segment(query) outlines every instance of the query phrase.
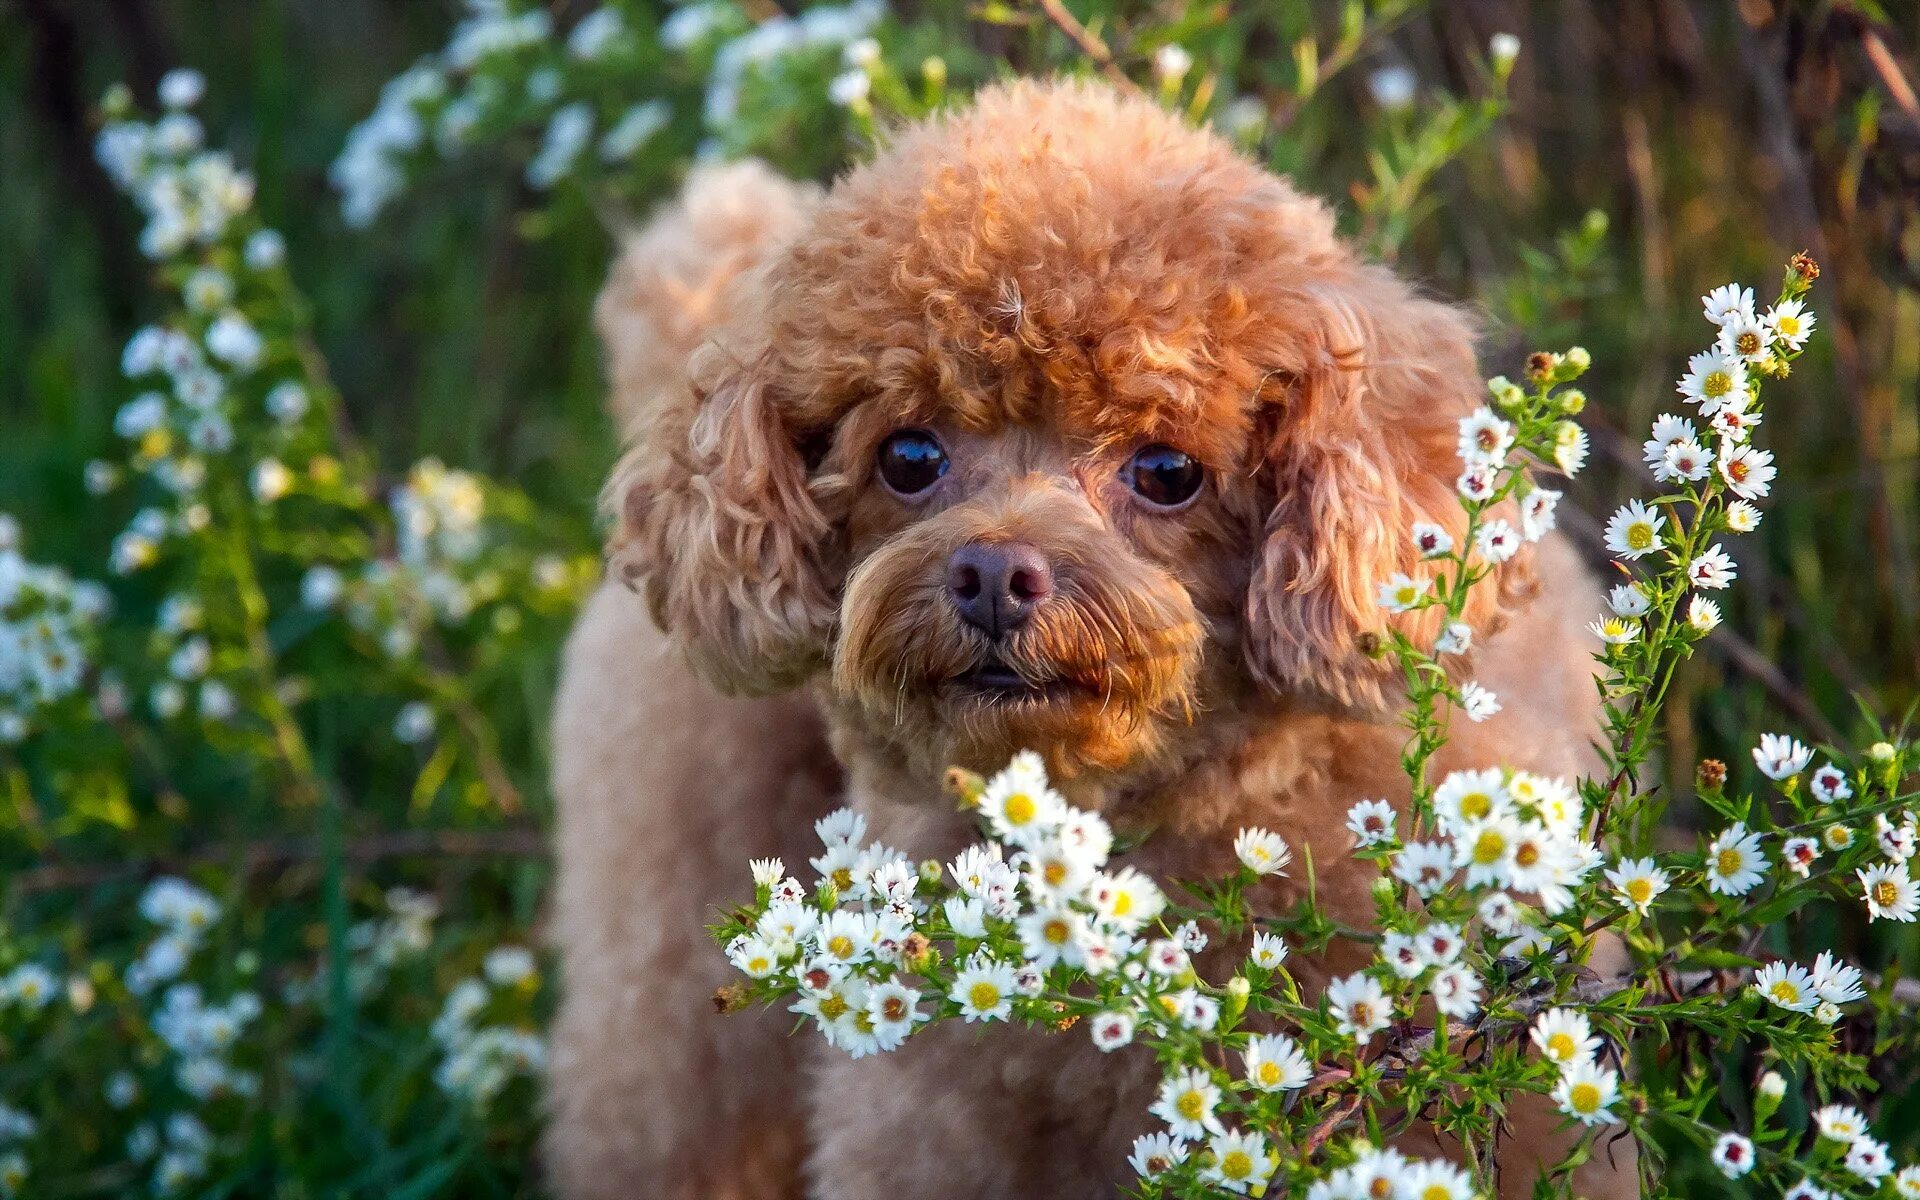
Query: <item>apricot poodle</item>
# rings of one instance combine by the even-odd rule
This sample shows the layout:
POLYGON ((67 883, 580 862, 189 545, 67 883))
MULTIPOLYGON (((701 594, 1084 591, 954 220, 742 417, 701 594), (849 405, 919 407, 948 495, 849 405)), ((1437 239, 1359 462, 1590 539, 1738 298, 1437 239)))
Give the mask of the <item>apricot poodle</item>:
MULTIPOLYGON (((566 988, 555 1036, 548 1163, 566 1197, 1068 1198, 1117 1195, 1157 1074, 1144 1048, 1101 1057, 1086 1039, 938 1025, 891 1054, 853 1061, 791 1031, 785 1013, 716 1015, 708 999, 731 971, 702 929, 717 907, 746 898, 749 856, 809 857, 812 818, 845 801, 865 812, 875 836, 918 857, 949 855, 970 833, 938 788, 949 763, 989 772, 1023 746, 1042 751, 1068 797, 1150 837, 1128 860, 1154 874, 1225 872, 1236 827, 1263 824, 1312 849, 1325 901, 1349 923, 1370 919, 1369 869, 1352 863, 1342 815, 1358 798, 1404 796, 1394 671, 1371 655, 1377 582, 1415 565, 1408 527, 1420 519, 1458 528, 1456 423, 1483 395, 1468 318, 1355 255, 1325 205, 1153 105, 1086 85, 1017 83, 987 90, 971 108, 909 129, 822 195, 747 164, 697 172, 680 203, 628 243, 596 310, 630 449, 609 482, 610 576, 572 635, 555 719, 559 876, 554 922, 566 988)), ((1442 768, 1504 763, 1560 775, 1587 767, 1595 701, 1579 621, 1597 602, 1575 553, 1551 536, 1480 590, 1468 617, 1479 637, 1472 672, 1506 699, 1502 714, 1458 731, 1442 768)), ((1529 1195, 1534 1163, 1560 1143, 1551 1113, 1513 1112, 1501 1190, 1529 1195)), ((1630 1194, 1632 1170, 1588 1165, 1583 1193, 1630 1194)), ((1360 960, 1351 947, 1303 969, 1319 980, 1360 960)))

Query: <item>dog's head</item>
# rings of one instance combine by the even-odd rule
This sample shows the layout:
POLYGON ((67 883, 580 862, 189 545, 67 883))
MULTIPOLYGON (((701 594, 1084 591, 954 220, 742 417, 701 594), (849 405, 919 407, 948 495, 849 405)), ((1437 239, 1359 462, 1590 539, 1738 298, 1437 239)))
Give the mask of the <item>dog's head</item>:
MULTIPOLYGON (((751 306, 697 356, 685 413, 632 455, 617 476, 615 558, 712 680, 734 690, 773 690, 822 674, 835 708, 923 763, 998 764, 1016 747, 1040 748, 1059 769, 1115 771, 1202 744, 1208 722, 1277 698, 1377 711, 1396 693, 1396 671, 1372 653, 1378 581, 1417 564, 1409 526, 1425 520, 1458 530, 1456 423, 1481 394, 1468 325, 1454 309, 1419 298, 1383 268, 1362 263, 1336 236, 1329 209, 1154 106, 1083 86, 1017 84, 987 92, 971 110, 914 129, 834 188, 804 233, 770 265, 751 306)), ((1468 618, 1484 631, 1503 601, 1485 587, 1468 618)))

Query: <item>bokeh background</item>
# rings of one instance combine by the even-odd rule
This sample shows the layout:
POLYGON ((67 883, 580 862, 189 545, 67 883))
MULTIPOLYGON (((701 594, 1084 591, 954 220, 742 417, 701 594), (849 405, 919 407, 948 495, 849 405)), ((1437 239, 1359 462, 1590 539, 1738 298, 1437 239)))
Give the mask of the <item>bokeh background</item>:
MULTIPOLYGON (((1731 278, 1770 298, 1789 253, 1817 258, 1819 333, 1789 382, 1772 386, 1764 440, 1781 465, 1766 524, 1744 546, 1727 624, 1678 674, 1662 768, 1679 794, 1704 755, 1742 765, 1753 730, 1783 728, 1830 743, 1869 740, 1870 714, 1896 726, 1920 694, 1920 12, 1909 0, 1463 0, 1428 3, 1069 2, 1109 60, 1088 53, 1039 2, 901 0, 875 26, 891 81, 851 107, 828 96, 845 67, 836 44, 748 74, 737 114, 719 126, 704 116, 715 55, 645 44, 623 68, 579 84, 600 103, 664 99, 671 120, 630 162, 547 187, 527 179, 542 124, 503 116, 456 156, 416 155, 402 191, 362 226, 346 222, 328 170, 389 79, 442 46, 466 10, 454 0, 0 0, 0 510, 18 517, 34 557, 94 578, 130 506, 83 487, 84 465, 114 450, 113 416, 133 390, 119 371, 121 344, 166 303, 137 244, 141 222, 94 157, 98 97, 119 80, 146 106, 166 70, 190 64, 209 78, 201 119, 259 179, 258 211, 280 231, 349 426, 386 480, 428 455, 511 485, 531 500, 560 553, 592 553, 597 489, 616 453, 588 311, 619 229, 669 193, 694 157, 751 153, 823 182, 873 143, 865 108, 912 114, 999 75, 1069 70, 1127 75, 1335 202, 1351 235, 1425 285, 1482 313, 1486 371, 1516 373, 1527 350, 1585 344, 1598 365, 1584 381, 1595 454, 1563 521, 1599 561, 1596 515, 1645 488, 1638 443, 1706 334, 1698 297, 1731 278), (1488 62, 1495 34, 1521 39, 1510 79, 1488 62), (1166 46, 1181 47, 1193 65, 1169 84, 1166 46), (924 60, 938 55, 948 86, 933 87, 924 60)), ((355 746, 364 721, 345 699, 301 715, 312 726, 338 725, 336 771, 351 804, 301 810, 215 751, 182 753, 167 779, 134 774, 111 821, 67 802, 72 773, 28 771, 0 828, 11 956, 51 940, 79 965, 136 936, 124 913, 148 878, 187 871, 240 913, 229 944, 248 977, 346 947, 352 916, 397 882, 438 898, 437 955, 379 1008, 321 1011, 276 1049, 319 1063, 237 1119, 215 1181, 240 1194, 509 1194, 531 1188, 532 1089, 486 1119, 426 1107, 437 997, 493 947, 536 942, 547 813, 541 728, 561 621, 549 622, 474 695, 494 724, 512 803, 482 781, 453 799, 420 793, 420 762, 355 746)), ((142 1175, 114 1152, 125 1123, 105 1106, 74 1115, 67 1152, 40 1151, 53 1194, 113 1194, 142 1175)), ((62 1095, 57 1055, 104 1074, 114 1035, 76 1017, 57 1040, 0 1060, 0 1098, 62 1095)), ((1871 962, 1911 961, 1920 944, 1896 934, 1859 947, 1871 962)), ((738 30, 781 18, 771 0, 731 6, 738 30)), ((649 36, 672 8, 634 2, 626 19, 649 36)), ((546 7, 562 35, 594 5, 556 0, 546 7)), ((136 581, 115 586, 131 611, 158 602, 136 581)), ((1859 944, 1859 933, 1834 923, 1818 944, 1859 944)))

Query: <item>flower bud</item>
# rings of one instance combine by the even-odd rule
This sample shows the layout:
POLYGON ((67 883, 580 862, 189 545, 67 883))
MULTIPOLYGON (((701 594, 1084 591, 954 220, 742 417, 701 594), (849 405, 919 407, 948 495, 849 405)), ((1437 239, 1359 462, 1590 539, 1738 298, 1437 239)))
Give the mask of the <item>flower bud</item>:
POLYGON ((1560 363, 1559 356, 1548 352, 1541 351, 1530 354, 1526 366, 1526 373, 1529 380, 1536 383, 1547 382, 1553 377, 1560 363))
POLYGON ((1754 1104, 1753 1123, 1756 1129, 1765 1123, 1779 1108, 1786 1091, 1786 1081, 1778 1072, 1769 1070, 1763 1074, 1758 1082, 1754 1104))
POLYGON ((1886 763, 1892 761, 1896 754, 1896 749, 1892 744, 1884 741, 1878 741, 1868 748, 1867 754, 1870 760, 1876 763, 1886 763))
POLYGON ((985 777, 961 767, 955 766, 948 769, 943 780, 943 787, 946 792, 957 799, 961 808, 970 809, 977 807, 986 787, 985 777))
POLYGON ((944 59, 938 56, 928 56, 921 65, 922 75, 929 87, 937 91, 945 87, 948 79, 948 69, 944 59))
POLYGON ((1221 1027, 1228 1027, 1245 1012, 1251 992, 1251 983, 1243 976, 1235 975, 1226 982, 1225 989, 1226 994, 1221 1010, 1220 1023, 1221 1027))
POLYGON ((1728 770, 1725 763, 1716 759, 1707 759, 1700 762, 1697 768, 1696 777, 1697 786, 1704 791, 1716 791, 1723 787, 1727 778, 1728 770))
POLYGON ((943 875, 943 868, 940 862, 932 859, 922 861, 919 865, 918 872, 921 883, 930 887, 938 885, 943 875))
POLYGON ((1591 357, 1587 349, 1581 346, 1574 346, 1565 352, 1563 360, 1567 367, 1578 373, 1583 373, 1591 367, 1591 357))
POLYGON ((1563 391, 1557 395, 1556 400, 1562 412, 1569 416, 1575 416, 1582 412, 1586 405, 1587 399, 1582 390, 1569 388, 1563 391))

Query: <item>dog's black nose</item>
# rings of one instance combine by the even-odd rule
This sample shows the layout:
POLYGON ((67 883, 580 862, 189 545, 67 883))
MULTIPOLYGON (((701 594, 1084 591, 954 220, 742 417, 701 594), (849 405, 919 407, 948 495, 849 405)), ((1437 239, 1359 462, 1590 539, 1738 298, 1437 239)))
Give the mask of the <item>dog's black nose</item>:
POLYGON ((1002 543, 968 543, 954 553, 948 565, 948 590, 961 617, 969 624, 996 639, 1019 627, 1054 590, 1053 571, 1045 556, 1036 548, 1023 542, 1002 543))

